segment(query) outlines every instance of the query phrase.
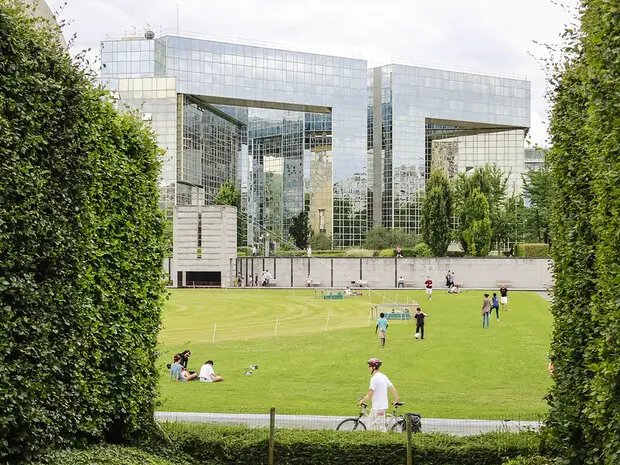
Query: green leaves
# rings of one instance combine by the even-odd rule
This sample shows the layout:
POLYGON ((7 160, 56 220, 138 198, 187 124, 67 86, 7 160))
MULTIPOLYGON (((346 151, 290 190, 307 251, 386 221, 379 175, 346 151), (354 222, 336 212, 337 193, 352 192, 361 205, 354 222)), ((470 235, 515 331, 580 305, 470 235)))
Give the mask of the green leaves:
POLYGON ((440 257, 445 256, 451 241, 451 226, 453 211, 453 195, 452 188, 445 174, 440 171, 433 171, 429 180, 426 185, 426 191, 422 206, 421 230, 424 240, 431 250, 434 255, 440 257))
POLYGON ((0 462, 25 462, 51 448, 101 437, 123 442, 149 425, 156 392, 154 357, 164 290, 160 277, 165 249, 163 219, 158 204, 159 151, 153 135, 134 115, 119 115, 52 37, 57 33, 26 15, 19 1, 0 0, 0 215, 0 400, 0 438, 0 462))
POLYGON ((618 240, 620 193, 618 186, 620 134, 617 123, 620 117, 620 94, 616 91, 620 76, 620 62, 617 51, 620 34, 616 3, 602 0, 584 0, 580 13, 581 27, 577 34, 567 33, 566 56, 554 69, 550 94, 553 107, 550 130, 553 144, 550 154, 550 174, 555 190, 551 219, 551 236, 555 283, 552 311, 556 320, 550 354, 555 364, 555 384, 550 394, 549 437, 564 463, 577 464, 617 463, 620 444, 618 437, 620 408, 618 384, 620 369, 620 321, 617 302, 620 267, 620 249, 618 240))

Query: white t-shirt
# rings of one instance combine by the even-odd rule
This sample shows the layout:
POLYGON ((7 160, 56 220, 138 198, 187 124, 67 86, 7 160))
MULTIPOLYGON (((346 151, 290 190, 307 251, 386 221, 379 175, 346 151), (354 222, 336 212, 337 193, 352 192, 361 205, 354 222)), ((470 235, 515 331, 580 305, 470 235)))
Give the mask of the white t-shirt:
POLYGON ((199 378, 204 379, 211 379, 211 375, 213 375, 214 371, 212 366, 208 364, 204 364, 200 369, 199 378))
POLYGON ((370 381, 370 389, 374 390, 372 401, 372 410, 387 410, 389 405, 388 400, 388 388, 393 385, 387 376, 380 372, 375 372, 370 381))

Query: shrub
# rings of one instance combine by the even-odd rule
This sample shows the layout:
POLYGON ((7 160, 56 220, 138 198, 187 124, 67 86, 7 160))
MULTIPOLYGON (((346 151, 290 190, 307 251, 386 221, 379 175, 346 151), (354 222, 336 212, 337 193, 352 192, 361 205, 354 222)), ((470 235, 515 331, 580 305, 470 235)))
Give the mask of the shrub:
POLYGON ((275 256, 286 257, 292 257, 307 256, 307 251, 305 250, 289 250, 277 249, 274 254, 275 256))
POLYGON ((53 453, 44 460, 46 461, 37 465, 106 465, 110 464, 119 465, 190 465, 191 462, 182 459, 178 453, 168 459, 156 456, 136 448, 110 445, 102 445, 84 449, 65 450, 53 453))
POLYGON ((312 235, 310 239, 310 244, 313 250, 330 250, 332 246, 332 242, 330 237, 325 233, 321 232, 312 235))
POLYGON ((520 456, 513 459, 510 459, 501 465, 551 465, 554 463, 551 459, 537 455, 529 457, 520 456))
POLYGON ((515 244, 514 249, 516 257, 533 258, 549 258, 549 244, 542 243, 540 244, 515 244))
MULTIPOLYGON (((406 460, 406 435, 374 432, 343 432, 332 430, 288 430, 276 429, 274 458, 276 463, 284 464, 351 463, 361 465, 378 463, 377 451, 380 451, 380 463, 404 464, 406 460)), ((535 454, 539 443, 539 436, 534 433, 494 433, 478 436, 460 437, 438 434, 420 434, 414 436, 414 462, 432 465, 500 465, 507 459, 522 456, 531 456, 535 454)), ((165 424, 165 429, 179 449, 200 461, 204 459, 205 451, 209 451, 212 463, 258 464, 266 462, 268 447, 268 429, 182 424, 165 424)))
POLYGON ((334 249, 330 250, 317 250, 316 253, 313 249, 312 255, 318 257, 332 257, 345 256, 346 254, 346 249, 334 249))
POLYGON ((154 365, 163 299, 162 263, 166 252, 165 223, 158 201, 159 151, 153 134, 135 115, 119 114, 58 44, 54 27, 41 25, 23 11, 22 1, 0 0, 0 185, 0 357, 0 463, 30 462, 51 448, 91 440, 125 441, 152 428, 158 376, 154 365))
POLYGON ((372 257, 374 253, 374 251, 373 250, 361 249, 345 249, 345 256, 350 257, 372 257))
POLYGON ((421 257, 419 258, 425 257, 423 258, 433 257, 433 255, 432 251, 429 246, 425 243, 419 243, 412 251, 414 257, 421 257))
POLYGON ((395 257, 396 255, 396 250, 391 248, 387 249, 382 249, 376 252, 375 256, 380 257, 395 257))
POLYGON ((465 255, 465 251, 461 250, 449 250, 446 254, 447 257, 464 257, 465 255))
POLYGON ((251 256, 252 254, 252 248, 247 246, 240 246, 238 247, 237 248, 237 256, 241 257, 244 256, 251 256))

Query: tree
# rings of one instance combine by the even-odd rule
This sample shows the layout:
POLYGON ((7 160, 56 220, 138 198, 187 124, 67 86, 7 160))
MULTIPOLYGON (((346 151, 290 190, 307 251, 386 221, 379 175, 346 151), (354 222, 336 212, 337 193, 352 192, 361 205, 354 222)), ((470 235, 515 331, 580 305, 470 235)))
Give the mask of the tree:
POLYGON ((467 245, 467 249, 470 255, 483 257, 488 255, 490 249, 492 232, 489 214, 489 207, 486 196, 476 187, 471 196, 467 200, 463 208, 463 213, 465 222, 468 226, 463 232, 463 237, 467 245))
POLYGON ((308 214, 306 211, 302 211, 296 216, 292 218, 290 227, 289 228, 289 232, 290 236, 294 239, 295 244, 298 248, 303 249, 307 248, 309 241, 308 241, 311 230, 310 228, 308 214))
POLYGON ((525 195, 530 202, 530 206, 527 210, 529 231, 533 233, 539 242, 549 243, 550 237, 550 220, 554 195, 554 184, 550 167, 546 162, 540 169, 535 170, 531 170, 523 175, 523 188, 525 195))
POLYGON ((221 185, 217 195, 214 200, 214 204, 219 205, 227 205, 236 207, 239 210, 241 207, 241 194, 232 181, 227 181, 221 185))
MULTIPOLYGON (((459 173, 454 186, 454 192, 455 208, 459 223, 457 236, 460 240, 464 250, 468 253, 467 246, 467 242, 464 238, 463 232, 471 225, 466 220, 464 210, 465 203, 472 196, 475 189, 485 196, 488 202, 489 216, 492 232, 496 229, 498 223, 502 212, 502 204, 506 196, 507 177, 503 171, 494 165, 485 165, 484 167, 475 169, 471 175, 464 173, 459 173)), ((498 239, 492 236, 492 243, 496 243, 498 239)))
POLYGON ((247 222, 245 216, 241 210, 241 194, 239 190, 232 181, 227 181, 222 184, 214 201, 214 205, 227 205, 237 207, 237 244, 245 244, 247 237, 247 222))
POLYGON ((438 257, 445 256, 451 240, 451 226, 453 211, 453 196, 451 187, 446 175, 442 172, 437 170, 432 172, 429 180, 426 185, 426 193, 422 205, 422 217, 421 224, 422 234, 424 241, 430 248, 433 254, 438 257))

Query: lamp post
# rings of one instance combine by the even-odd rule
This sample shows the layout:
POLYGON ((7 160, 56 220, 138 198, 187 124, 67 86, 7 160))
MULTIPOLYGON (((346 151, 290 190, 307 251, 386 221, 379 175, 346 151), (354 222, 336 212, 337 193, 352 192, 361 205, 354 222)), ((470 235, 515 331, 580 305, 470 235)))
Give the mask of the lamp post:
POLYGON ((270 243, 269 238, 269 233, 266 233, 265 236, 265 243, 264 245, 265 255, 267 258, 270 254, 270 250, 269 247, 270 243))

